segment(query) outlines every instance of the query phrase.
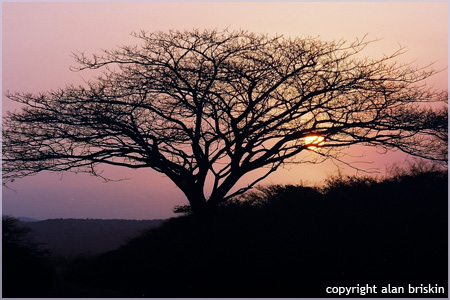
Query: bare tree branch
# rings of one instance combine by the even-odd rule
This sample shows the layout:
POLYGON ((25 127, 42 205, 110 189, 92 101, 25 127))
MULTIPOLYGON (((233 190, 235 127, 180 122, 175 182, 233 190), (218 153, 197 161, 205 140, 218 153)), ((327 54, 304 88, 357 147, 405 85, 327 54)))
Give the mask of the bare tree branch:
POLYGON ((89 57, 83 53, 73 53, 79 66, 73 70, 100 69, 104 72, 83 86, 73 86, 36 95, 25 93, 6 93, 7 98, 24 105, 22 110, 8 113, 3 122, 3 177, 5 181, 35 174, 43 170, 85 172, 98 176, 97 168, 101 163, 132 168, 152 168, 167 175, 186 195, 194 211, 202 211, 205 207, 214 206, 247 190, 285 163, 297 161, 298 154, 313 150, 324 159, 331 158, 341 162, 339 153, 346 147, 358 144, 379 146, 388 150, 398 149, 409 154, 432 160, 447 161, 448 118, 447 113, 448 91, 435 91, 423 82, 437 72, 428 66, 421 68, 395 61, 404 52, 403 48, 378 60, 359 58, 362 51, 373 42, 362 38, 350 43, 343 40, 327 42, 314 38, 286 38, 282 36, 271 37, 242 31, 193 30, 148 33, 142 31, 134 34, 142 43, 138 45, 122 47, 89 57), (248 186, 230 194, 231 189, 245 174, 264 167, 270 170, 248 186), (207 176, 213 177, 213 188, 208 199, 204 192, 207 176), (321 136, 322 144, 309 145, 306 137, 321 136))

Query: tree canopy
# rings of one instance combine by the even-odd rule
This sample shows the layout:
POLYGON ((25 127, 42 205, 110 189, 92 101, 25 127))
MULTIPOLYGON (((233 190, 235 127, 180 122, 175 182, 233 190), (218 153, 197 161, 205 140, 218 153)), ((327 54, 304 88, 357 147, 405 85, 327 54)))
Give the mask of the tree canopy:
POLYGON ((437 72, 427 67, 422 68, 396 62, 396 58, 403 53, 403 49, 379 59, 363 58, 362 51, 372 42, 357 38, 354 42, 338 41, 323 41, 317 38, 291 38, 250 33, 246 31, 193 30, 148 33, 143 31, 134 34, 142 43, 132 46, 124 46, 91 56, 76 52, 77 70, 101 69, 103 74, 80 86, 69 85, 59 90, 38 94, 16 92, 5 95, 10 99, 25 105, 22 110, 8 113, 3 122, 3 177, 5 181, 34 174, 44 170, 86 172, 96 175, 99 163, 134 168, 151 168, 166 175, 184 192, 194 212, 213 207, 245 191, 287 162, 295 161, 301 151, 313 151, 324 158, 334 158, 343 147, 358 144, 379 146, 389 150, 398 149, 412 155, 432 160, 447 161, 447 91, 433 90, 424 81, 437 72), (230 192, 243 175, 261 168, 266 168, 266 173, 245 188, 230 192), (211 193, 208 198, 204 190, 207 177, 213 178, 211 193))

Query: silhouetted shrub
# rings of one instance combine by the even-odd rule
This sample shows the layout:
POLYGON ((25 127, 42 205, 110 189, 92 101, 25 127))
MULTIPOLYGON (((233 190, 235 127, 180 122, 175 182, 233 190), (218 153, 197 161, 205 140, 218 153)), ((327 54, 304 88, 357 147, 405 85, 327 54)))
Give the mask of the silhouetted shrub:
POLYGON ((15 218, 7 216, 2 216, 2 296, 7 298, 14 297, 44 297, 51 288, 53 279, 53 268, 50 266, 45 257, 46 252, 41 250, 37 244, 32 241, 30 234, 30 229, 18 226, 15 218))

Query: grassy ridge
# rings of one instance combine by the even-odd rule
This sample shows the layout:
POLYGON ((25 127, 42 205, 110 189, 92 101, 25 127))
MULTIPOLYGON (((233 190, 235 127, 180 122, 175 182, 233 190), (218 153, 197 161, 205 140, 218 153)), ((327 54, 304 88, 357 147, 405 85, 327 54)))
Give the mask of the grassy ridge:
POLYGON ((431 171, 401 175, 379 182, 372 179, 351 177, 330 179, 325 188, 319 189, 297 186, 275 186, 263 188, 221 208, 209 216, 201 218, 189 215, 171 219, 159 228, 151 230, 117 250, 106 253, 95 258, 76 261, 67 274, 69 280, 93 288, 116 293, 121 296, 134 297, 330 297, 325 292, 326 286, 352 286, 370 284, 380 286, 398 286, 436 284, 447 288, 447 248, 448 192, 447 173, 431 171))

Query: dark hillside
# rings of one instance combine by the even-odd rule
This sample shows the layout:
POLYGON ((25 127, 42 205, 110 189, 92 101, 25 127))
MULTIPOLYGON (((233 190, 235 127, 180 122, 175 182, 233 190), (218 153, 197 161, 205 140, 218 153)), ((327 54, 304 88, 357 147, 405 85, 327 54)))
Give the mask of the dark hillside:
MULTIPOLYGON (((126 297, 334 297, 338 295, 326 293, 326 287, 376 285, 379 293, 365 295, 372 297, 447 297, 448 203, 448 174, 440 172, 426 172, 420 174, 399 176, 380 182, 371 179, 350 177, 330 180, 326 189, 321 190, 298 186, 277 186, 267 187, 246 196, 243 202, 230 203, 220 208, 215 214, 201 219, 190 215, 174 218, 157 228, 146 232, 119 249, 101 255, 94 259, 75 261, 67 277, 80 284, 117 292, 126 297), (431 284, 445 287, 445 294, 408 294, 408 284, 419 286, 431 284), (406 288, 404 294, 381 294, 381 288, 388 285, 406 288)), ((350 294, 355 298, 361 294, 350 294)))
POLYGON ((30 228, 34 239, 44 247, 48 249, 54 254, 74 257, 81 254, 97 254, 116 249, 130 239, 134 238, 139 235, 141 231, 158 226, 162 223, 162 220, 112 220, 90 219, 49 219, 49 220, 34 222, 17 222, 21 226, 30 228))

